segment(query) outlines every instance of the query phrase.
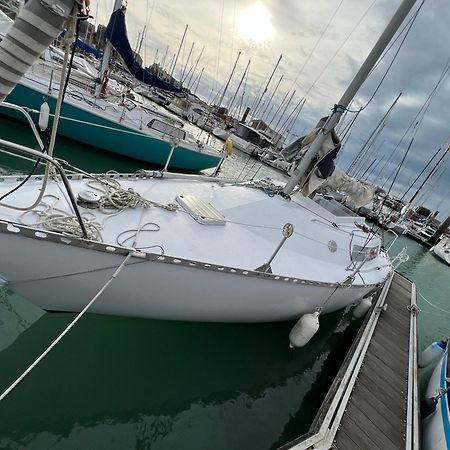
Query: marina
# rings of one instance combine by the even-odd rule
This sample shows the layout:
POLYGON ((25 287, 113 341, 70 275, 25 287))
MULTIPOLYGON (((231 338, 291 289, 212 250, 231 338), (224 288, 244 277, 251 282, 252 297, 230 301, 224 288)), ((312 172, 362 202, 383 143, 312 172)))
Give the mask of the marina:
MULTIPOLYGON (((131 319, 92 315, 85 317, 72 337, 68 334, 66 343, 10 398, 3 401, 2 418, 2 444, 7 448, 34 442, 43 449, 61 440, 61 447, 76 441, 80 446, 87 435, 103 446, 107 438, 101 427, 81 425, 64 438, 60 437, 73 427, 74 416, 83 417, 125 417, 138 428, 136 433, 116 420, 109 427, 123 439, 110 444, 112 449, 135 445, 135 439, 156 439, 162 446, 185 441, 189 428, 181 423, 174 436, 169 427, 156 438, 146 424, 149 418, 131 413, 132 408, 156 411, 178 417, 177 409, 163 409, 164 396, 173 397, 175 386, 192 391, 184 378, 200 380, 205 377, 205 390, 188 393, 186 406, 197 399, 203 404, 203 411, 188 410, 184 413, 194 424, 194 430, 208 423, 213 426, 215 437, 209 437, 216 448, 242 447, 269 448, 270 439, 278 448, 308 431, 354 340, 358 328, 350 327, 351 318, 338 312, 321 319, 321 328, 310 344, 303 349, 289 350, 286 341, 292 322, 268 325, 202 324, 131 319), (265 411, 265 423, 273 419, 272 408, 276 408, 279 419, 282 410, 292 415, 291 422, 279 440, 265 433, 260 434, 261 441, 248 440, 247 428, 262 431, 255 421, 265 411), (222 440, 218 437, 226 425, 214 412, 214 404, 225 413, 242 409, 242 424, 235 426, 235 441, 222 440), (37 438, 30 425, 39 424, 41 419, 50 425, 50 435, 37 438), (122 393, 111 400, 110 393, 113 388, 131 376, 134 385, 121 386, 122 393), (166 363, 157 370, 152 361, 166 361, 167 353, 175 357, 170 370, 166 363), (66 381, 49 386, 47 381, 56 372, 66 381), (126 367, 139 367, 142 376, 137 380, 126 367), (213 395, 211 404, 202 400, 208 391, 213 395), (44 398, 47 405, 46 413, 33 405, 43 404, 44 398), (38 384, 46 387, 47 395, 35 390, 38 384), (55 420, 54 411, 63 411, 61 420, 55 420), (207 362, 203 358, 205 341, 208 349, 207 362), (164 381, 168 371, 172 372, 171 381, 164 381), (79 399, 75 404, 72 397, 76 392, 79 399), (234 367, 240 367, 238 380, 234 367), (89 374, 85 373, 84 367, 91 367, 89 374), (258 399, 272 406, 264 407, 258 399), (64 371, 59 364, 66 360, 64 371), (267 372, 267 366, 273 367, 273 371, 267 372), (216 347, 224 350, 216 354, 216 347), (66 355, 72 355, 70 364, 66 355), (248 410, 249 401, 254 406, 248 410), (230 381, 224 386, 224 378, 230 381)), ((40 352, 70 320, 71 314, 43 314, 28 301, 13 293, 3 291, 2 298, 3 342, 10 342, 10 351, 4 350, 0 353, 1 366, 10 368, 2 374, 3 387, 40 352)), ((446 334, 448 317, 439 310, 447 308, 446 285, 450 288, 447 267, 420 245, 405 237, 400 237, 392 244, 391 253, 394 257, 406 245, 410 259, 400 265, 398 270, 417 284, 418 304, 422 310, 418 317, 419 351, 446 334), (432 298, 434 307, 426 302, 432 298)), ((103 160, 96 157, 97 150, 79 147, 77 154, 80 161, 88 161, 100 171, 103 160)), ((22 133, 26 127, 12 122, 4 132, 23 136, 23 143, 32 142, 34 137, 22 133)), ((202 448, 203 435, 190 436, 191 442, 184 448, 202 448)), ((60 150, 63 157, 73 151, 74 143, 63 140, 60 150)), ((240 168, 230 164, 228 175, 240 168)), ((129 161, 123 160, 125 170, 130 170, 129 161)), ((385 236, 388 244, 392 238, 390 233, 385 236)), ((425 376, 431 370, 421 369, 425 376)))
MULTIPOLYGON (((296 82, 345 1, 338 4, 290 89, 276 95, 284 77, 286 57, 281 54, 260 83, 259 92, 244 102, 251 64, 249 59, 235 92, 228 92, 243 50, 239 50, 224 87, 217 87, 218 71, 209 97, 196 95, 203 73, 210 85, 211 73, 196 69, 206 46, 189 69, 195 46, 184 41, 191 26, 186 25, 178 48, 167 65, 168 44, 163 58, 146 67, 146 23, 133 50, 127 32, 128 4, 115 0, 107 26, 90 24, 90 0, 31 0, 0 6, 0 78, 0 422, 0 449, 128 448, 179 449, 367 449, 448 450, 450 446, 450 363, 448 359, 449 228, 446 196, 435 189, 446 181, 448 142, 444 142, 425 164, 423 157, 405 180, 409 150, 426 124, 425 115, 450 70, 450 59, 426 99, 409 104, 422 105, 381 167, 383 144, 374 145, 405 98, 398 94, 360 149, 344 152, 359 114, 373 101, 395 61, 418 17, 426 1, 402 0, 395 10, 384 13, 385 28, 352 75, 345 78, 345 88, 327 116, 312 118, 307 98, 323 71, 301 99, 294 99, 296 82), (358 96, 381 62, 385 73, 365 105, 358 96), (291 131, 307 118, 308 126, 292 140, 291 131), (397 42, 398 47, 388 66, 383 60, 397 42), (378 180, 373 170, 381 166, 378 180)), ((243 9, 235 23, 252 17, 271 18, 263 4, 243 9)))

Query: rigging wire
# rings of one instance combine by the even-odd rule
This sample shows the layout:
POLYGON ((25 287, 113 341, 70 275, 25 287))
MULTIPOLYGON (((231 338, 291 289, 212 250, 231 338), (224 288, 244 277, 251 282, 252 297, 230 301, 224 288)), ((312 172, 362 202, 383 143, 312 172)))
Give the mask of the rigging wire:
MULTIPOLYGON (((425 2, 425 0, 422 1, 418 8, 412 17, 411 21, 405 34, 401 41, 399 46, 394 54, 394 55, 386 70, 380 80, 377 86, 369 99, 364 106, 361 107, 360 110, 361 111, 367 108, 367 107, 371 102, 381 87, 383 83, 394 63, 399 53, 402 48, 405 41, 408 36, 410 31, 414 24, 421 9, 425 2)), ((373 71, 376 66, 374 66, 373 71)))
MULTIPOLYGON (((422 170, 416 177, 401 197, 400 200, 403 200, 408 193, 412 188, 418 180, 426 170, 432 162, 437 155, 438 155, 441 150, 441 148, 439 148, 434 154, 431 159, 430 159, 422 170)), ((445 150, 445 154, 447 151, 448 150, 445 150)))
POLYGON ((318 39, 313 47, 310 52, 308 56, 304 62, 290 88, 289 91, 293 89, 294 86, 303 72, 306 66, 309 62, 311 58, 324 36, 332 22, 335 18, 338 12, 342 5, 344 0, 341 0, 337 7, 332 14, 328 22, 322 31, 318 39))
MULTIPOLYGON (((389 163, 399 147, 402 143, 408 133, 415 127, 415 123, 419 122, 421 123, 423 119, 439 89, 448 75, 450 71, 450 57, 446 62, 446 63, 442 72, 438 80, 430 93, 422 105, 418 112, 398 143, 383 167, 379 175, 383 172, 387 164, 389 163)), ((381 187, 384 187, 385 183, 390 179, 391 175, 385 178, 385 180, 381 187)))
POLYGON ((314 81, 305 94, 306 97, 315 86, 337 55, 347 42, 358 27, 375 4, 377 0, 373 0, 372 2, 363 14, 358 21, 344 40, 337 49, 333 55, 326 64, 321 71, 314 81))

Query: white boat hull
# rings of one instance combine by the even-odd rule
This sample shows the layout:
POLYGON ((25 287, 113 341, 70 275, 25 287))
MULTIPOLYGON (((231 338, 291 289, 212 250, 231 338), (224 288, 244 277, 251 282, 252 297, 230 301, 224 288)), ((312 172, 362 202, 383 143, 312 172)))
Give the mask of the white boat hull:
MULTIPOLYGON (((117 315, 174 320, 225 322, 262 322, 281 321, 294 319, 323 305, 335 287, 324 283, 305 283, 265 276, 242 271, 219 270, 210 264, 193 266, 186 262, 176 263, 179 259, 166 257, 165 261, 158 261, 158 254, 145 259, 134 257, 98 301, 90 308, 90 312, 117 315)), ((3 230, 0 234, 0 243, 3 258, 9 262, 1 276, 10 281, 10 288, 24 297, 33 299, 33 303, 46 310, 79 312, 106 282, 126 256, 103 250, 94 250, 41 239, 35 239, 3 230)), ((324 307, 324 312, 329 312, 343 308, 374 290, 376 286, 353 286, 338 289, 324 307)))
POLYGON ((444 244, 442 241, 433 247, 433 253, 449 265, 450 265, 450 246, 448 242, 448 240, 446 240, 444 244))
MULTIPOLYGON (((450 426, 449 417, 450 413, 449 404, 449 394, 441 397, 438 401, 435 412, 422 421, 422 444, 424 450, 446 450, 450 449, 450 426)), ((426 393, 426 398, 432 398, 439 394, 440 390, 445 388, 449 385, 445 381, 445 377, 450 375, 447 370, 448 362, 448 348, 437 365, 430 379, 426 393)))
MULTIPOLYGON (((386 255, 382 252, 362 264, 359 251, 364 246, 366 252, 380 248, 380 238, 363 230, 362 219, 350 216, 335 216, 317 202, 299 195, 289 202, 280 196, 268 195, 266 182, 259 188, 211 179, 180 174, 167 174, 161 179, 159 171, 154 179, 138 178, 134 175, 107 175, 119 183, 123 193, 135 192, 160 206, 127 208, 115 214, 98 207, 90 208, 80 204, 80 213, 92 223, 97 223, 100 235, 88 241, 53 231, 45 225, 55 211, 64 216, 74 214, 62 195, 63 189, 59 182, 51 181, 47 184, 46 195, 37 209, 26 214, 0 206, 0 277, 7 281, 12 289, 44 309, 60 311, 80 311, 102 287, 134 246, 137 252, 90 311, 98 313, 179 320, 234 322, 262 322, 290 320, 323 307, 324 313, 344 308, 380 286, 388 275, 390 268, 386 255), (274 255, 283 237, 282 228, 288 222, 293 224, 293 233, 274 255), (270 260, 270 272, 260 268, 270 260), (142 226, 138 236, 134 232, 142 226)), ((39 176, 35 176, 9 196, 9 201, 22 206, 32 204, 42 183, 39 176)), ((89 197, 102 191, 89 177, 77 177, 69 182, 75 196, 89 197)), ((0 196, 9 191, 20 181, 15 177, 3 177, 0 181, 0 196)))

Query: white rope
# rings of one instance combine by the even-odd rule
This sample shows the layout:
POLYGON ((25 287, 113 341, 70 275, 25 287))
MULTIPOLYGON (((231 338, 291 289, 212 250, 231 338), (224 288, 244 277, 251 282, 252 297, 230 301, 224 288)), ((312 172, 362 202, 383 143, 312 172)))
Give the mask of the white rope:
POLYGON ((434 304, 428 300, 419 292, 418 292, 420 297, 427 303, 434 308, 438 310, 447 314, 450 314, 450 311, 443 309, 438 306, 434 304))
MULTIPOLYGON (((56 204, 60 201, 60 198, 52 194, 45 194, 42 199, 50 197, 55 199, 54 203, 50 204, 42 200, 34 210, 25 211, 19 218, 19 223, 32 227, 42 227, 55 232, 65 233, 73 236, 82 237, 83 235, 78 219, 75 215, 69 215, 63 210, 56 208, 56 204), (40 220, 34 223, 28 223, 24 221, 24 217, 30 214, 35 214, 40 220), (38 207, 42 209, 35 209, 38 207)), ((91 219, 85 214, 82 217, 87 233, 88 240, 102 240, 101 229, 103 229, 103 225, 91 219)))
POLYGON ((86 312, 105 290, 109 285, 120 273, 132 255, 132 252, 130 252, 123 261, 113 274, 109 279, 98 292, 75 318, 63 331, 47 348, 15 381, 0 395, 0 401, 4 399, 36 366, 56 345, 78 321, 86 312))
POLYGON ((179 207, 175 203, 161 204, 147 199, 131 188, 126 190, 122 188, 120 184, 117 180, 106 178, 101 178, 99 177, 94 180, 87 183, 87 186, 100 191, 103 193, 98 206, 101 211, 106 214, 114 213, 129 208, 135 208, 141 205, 143 208, 158 207, 170 211, 176 211, 179 207))

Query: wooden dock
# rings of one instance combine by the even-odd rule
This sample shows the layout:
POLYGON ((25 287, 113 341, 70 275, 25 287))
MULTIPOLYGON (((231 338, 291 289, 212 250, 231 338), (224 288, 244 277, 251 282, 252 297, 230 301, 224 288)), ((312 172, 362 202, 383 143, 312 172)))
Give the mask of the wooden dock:
POLYGON ((419 448, 419 421, 417 371, 416 299, 415 284, 395 272, 391 279, 386 283, 370 313, 366 318, 309 432, 281 448, 282 450, 331 449, 341 450, 374 449, 393 450, 406 449, 411 450, 419 448))

